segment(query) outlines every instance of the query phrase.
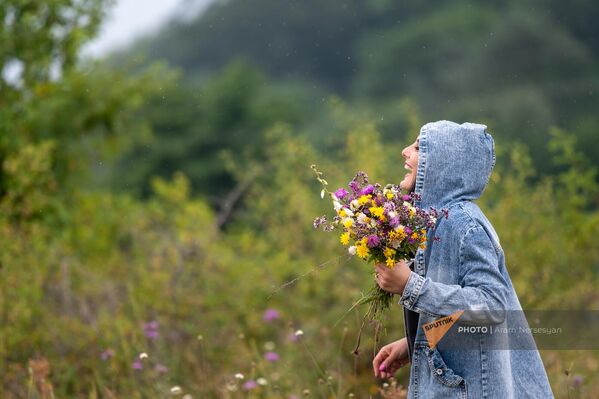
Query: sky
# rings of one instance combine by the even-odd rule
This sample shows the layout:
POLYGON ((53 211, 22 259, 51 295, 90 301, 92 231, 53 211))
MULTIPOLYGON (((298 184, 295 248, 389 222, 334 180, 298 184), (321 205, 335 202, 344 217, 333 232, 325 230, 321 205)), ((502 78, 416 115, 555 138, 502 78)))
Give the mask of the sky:
POLYGON ((83 50, 85 54, 94 57, 99 57, 111 51, 129 44, 137 38, 151 32, 159 27, 171 17, 175 15, 187 18, 194 16, 205 8, 213 0, 116 0, 102 26, 98 37, 88 44, 83 50))

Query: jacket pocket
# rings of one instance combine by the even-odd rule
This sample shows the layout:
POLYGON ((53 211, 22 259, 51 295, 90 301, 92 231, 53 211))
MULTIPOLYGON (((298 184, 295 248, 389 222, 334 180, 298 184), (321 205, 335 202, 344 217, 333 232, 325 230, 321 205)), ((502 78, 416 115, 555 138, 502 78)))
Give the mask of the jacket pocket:
POLYGON ((461 376, 457 374, 450 368, 446 364, 437 349, 432 349, 428 348, 427 358, 430 370, 433 376, 440 382, 445 385, 449 387, 457 387, 461 385, 465 385, 465 380, 461 376))
POLYGON ((410 382, 413 383, 411 398, 441 398, 445 399, 450 398, 456 398, 463 399, 467 398, 467 388, 465 379, 453 371, 445 362, 440 353, 437 349, 430 349, 426 343, 416 343, 414 355, 414 380, 410 382))

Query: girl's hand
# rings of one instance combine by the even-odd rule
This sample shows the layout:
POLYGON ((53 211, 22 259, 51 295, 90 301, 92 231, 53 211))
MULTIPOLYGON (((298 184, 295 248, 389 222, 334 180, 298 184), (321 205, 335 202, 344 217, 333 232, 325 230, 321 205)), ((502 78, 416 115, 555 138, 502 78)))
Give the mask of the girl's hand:
POLYGON ((373 368, 375 377, 384 379, 392 377, 398 369, 409 363, 408 348, 407 338, 403 338, 383 347, 380 350, 373 360, 373 368))
POLYGON ((376 283, 385 291, 395 294, 401 295, 403 292, 411 273, 408 264, 405 260, 398 261, 392 269, 381 263, 377 263, 375 266, 376 275, 375 276, 376 283))

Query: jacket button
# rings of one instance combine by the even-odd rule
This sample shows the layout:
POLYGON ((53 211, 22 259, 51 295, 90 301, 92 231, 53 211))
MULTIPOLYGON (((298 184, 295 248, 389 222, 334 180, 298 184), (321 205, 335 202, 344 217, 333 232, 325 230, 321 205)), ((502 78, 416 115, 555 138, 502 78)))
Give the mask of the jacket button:
POLYGON ((443 374, 443 370, 439 368, 435 370, 435 371, 437 375, 441 375, 443 374))
POLYGON ((409 306, 409 300, 405 300, 404 299, 403 304, 407 306, 408 304, 409 306))

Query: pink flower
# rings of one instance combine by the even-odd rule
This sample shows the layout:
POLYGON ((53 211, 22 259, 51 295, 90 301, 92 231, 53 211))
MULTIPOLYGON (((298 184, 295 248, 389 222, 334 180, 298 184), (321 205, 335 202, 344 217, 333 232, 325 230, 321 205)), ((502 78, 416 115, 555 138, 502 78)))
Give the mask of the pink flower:
POLYGON ((168 372, 168 368, 164 365, 159 363, 158 365, 157 363, 154 369, 157 373, 162 374, 164 374, 168 372))
POLYGON ((275 362, 279 360, 280 359, 279 355, 275 352, 270 351, 265 353, 264 357, 267 361, 271 362, 275 362))
POLYGON ((146 337, 153 340, 157 338, 158 338, 159 334, 158 329, 159 326, 157 321, 154 320, 143 324, 143 327, 144 333, 146 337))
POLYGON ((109 359, 114 356, 114 351, 111 349, 105 349, 100 355, 101 360, 105 361, 109 359))
POLYGON ((143 365, 141 361, 138 359, 136 359, 132 364, 132 368, 136 370, 141 370, 143 369, 143 365))
POLYGON ((250 390, 255 388, 258 386, 256 382, 257 381, 251 380, 247 380, 242 386, 243 389, 246 390, 250 390))
POLYGON ((274 320, 279 318, 279 312, 275 309, 270 308, 266 310, 263 315, 263 320, 267 322, 270 322, 274 320))

